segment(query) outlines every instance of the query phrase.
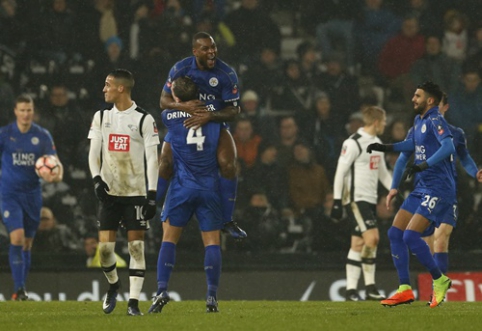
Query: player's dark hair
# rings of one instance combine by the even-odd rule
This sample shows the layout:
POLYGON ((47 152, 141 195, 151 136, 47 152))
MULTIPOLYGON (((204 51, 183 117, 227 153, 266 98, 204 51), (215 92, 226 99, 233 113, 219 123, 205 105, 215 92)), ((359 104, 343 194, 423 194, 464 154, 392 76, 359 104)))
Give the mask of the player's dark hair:
POLYGON ((188 77, 184 76, 185 77, 179 77, 173 81, 173 87, 172 89, 176 97, 178 97, 182 101, 186 101, 193 100, 198 98, 198 88, 194 82, 188 77))
POLYGON ((192 46, 194 47, 196 44, 197 40, 202 39, 208 39, 213 37, 208 33, 206 32, 199 32, 195 34, 192 39, 192 46))
POLYGON ((121 85, 125 86, 129 91, 131 91, 135 84, 135 82, 133 74, 129 71, 125 69, 116 69, 109 73, 109 76, 115 77, 113 78, 121 81, 121 85))
POLYGON ((34 103, 34 102, 31 96, 27 94, 22 94, 18 96, 15 101, 15 104, 22 103, 34 103))
POLYGON ((443 93, 439 86, 431 81, 427 81, 417 86, 418 89, 422 89, 425 93, 434 98, 434 104, 437 105, 439 104, 442 98, 443 94, 443 93))

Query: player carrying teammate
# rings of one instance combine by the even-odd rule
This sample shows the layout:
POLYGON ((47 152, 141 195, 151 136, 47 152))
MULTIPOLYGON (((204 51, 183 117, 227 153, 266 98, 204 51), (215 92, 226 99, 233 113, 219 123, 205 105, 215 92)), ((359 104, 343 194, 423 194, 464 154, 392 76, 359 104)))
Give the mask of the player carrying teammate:
MULTIPOLYGON (((161 109, 175 109, 185 111, 193 116, 185 119, 184 123, 185 127, 196 129, 211 121, 221 123, 233 120, 240 111, 238 78, 235 71, 228 65, 217 57, 217 49, 215 41, 208 33, 200 32, 193 36, 192 42, 193 50, 193 55, 178 62, 171 68, 168 79, 163 89, 160 100, 161 109), (199 87, 199 96, 194 100, 176 102, 172 96, 171 85, 175 79, 186 75, 199 87)), ((233 138, 227 128, 223 126, 218 144, 217 157, 220 170, 219 190, 221 195, 224 225, 223 229, 236 239, 242 239, 247 236, 245 231, 239 228, 233 217, 236 195, 237 180, 236 173, 236 150, 233 138)), ((165 141, 162 147, 159 173, 158 200, 162 197, 167 189, 168 181, 172 174, 172 153, 170 144, 165 141)))
MULTIPOLYGON (((183 229, 191 218, 195 214, 198 220, 205 249, 204 267, 208 284, 206 304, 207 312, 218 312, 217 293, 221 269, 220 231, 223 227, 221 204, 218 185, 219 177, 219 168, 216 156, 221 128, 221 123, 209 122, 196 129, 184 127, 184 122, 190 115, 182 110, 165 110, 162 114, 162 121, 169 130, 164 141, 169 142, 172 149, 174 165, 174 174, 167 195, 161 217, 163 224, 163 239, 158 259, 158 272, 157 276, 158 290, 152 305, 149 310, 150 313, 159 313, 169 301, 167 290, 170 275, 175 264, 176 246, 179 240, 183 229)), ((184 102, 196 99, 198 95, 197 86, 189 77, 179 77, 172 82, 172 90, 174 99, 178 102, 184 102)))

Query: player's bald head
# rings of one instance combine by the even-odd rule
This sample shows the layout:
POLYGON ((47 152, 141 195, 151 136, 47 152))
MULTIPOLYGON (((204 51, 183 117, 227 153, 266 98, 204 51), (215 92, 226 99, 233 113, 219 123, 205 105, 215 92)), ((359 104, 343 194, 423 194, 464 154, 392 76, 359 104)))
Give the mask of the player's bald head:
POLYGON ((210 34, 206 32, 199 32, 195 34, 192 39, 192 47, 195 48, 198 46, 199 42, 199 40, 204 39, 212 39, 214 40, 210 34))

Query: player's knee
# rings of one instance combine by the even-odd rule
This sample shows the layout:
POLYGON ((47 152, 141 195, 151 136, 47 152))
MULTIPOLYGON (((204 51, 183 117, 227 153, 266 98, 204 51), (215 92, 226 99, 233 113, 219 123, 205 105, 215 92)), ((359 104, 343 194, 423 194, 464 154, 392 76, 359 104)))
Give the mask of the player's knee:
POLYGON ((393 226, 391 227, 390 227, 387 233, 388 237, 391 242, 399 241, 403 241, 403 234, 405 232, 393 226))
POLYGON ((421 238, 421 234, 415 231, 407 230, 408 231, 404 231, 403 238, 404 243, 409 247, 413 247, 415 245, 419 244, 420 240, 421 241, 423 242, 421 238))
POLYGON ((99 253, 100 261, 102 266, 109 266, 115 263, 115 252, 114 254, 115 247, 115 243, 113 242, 100 242, 99 245, 99 253))

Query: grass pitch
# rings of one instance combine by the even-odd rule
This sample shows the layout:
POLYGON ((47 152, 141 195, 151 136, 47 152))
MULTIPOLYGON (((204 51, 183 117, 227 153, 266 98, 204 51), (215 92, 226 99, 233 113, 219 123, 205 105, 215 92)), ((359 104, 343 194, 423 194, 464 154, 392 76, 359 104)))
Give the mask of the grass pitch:
MULTIPOLYGON (((47 330, 51 331, 62 330, 113 330, 117 331, 126 330, 132 331, 141 330, 191 330, 227 331, 236 330, 261 330, 265 331, 282 330, 385 330, 393 331, 406 330, 480 330, 482 319, 482 302, 471 303, 465 302, 446 302, 442 306, 432 309, 428 308, 423 301, 391 308, 382 307, 378 302, 337 302, 315 301, 302 302, 292 301, 220 301, 220 313, 205 314, 205 303, 201 301, 193 301, 171 302, 166 306, 161 314, 148 314, 137 317, 126 316, 126 302, 118 302, 115 311, 109 315, 102 313, 102 302, 53 301, 49 302, 8 302, 0 302, 0 330, 47 330)), ((140 302, 140 309, 146 314, 151 302, 140 302)))

